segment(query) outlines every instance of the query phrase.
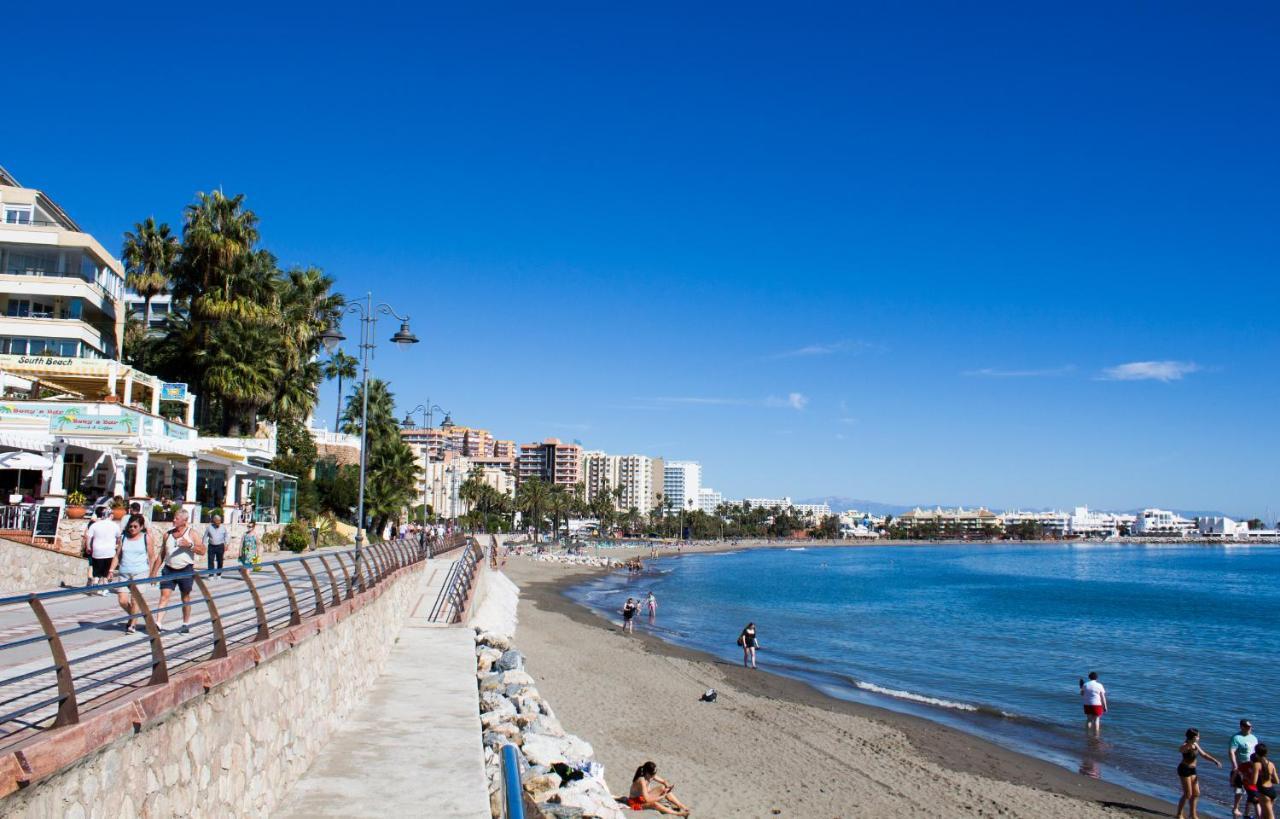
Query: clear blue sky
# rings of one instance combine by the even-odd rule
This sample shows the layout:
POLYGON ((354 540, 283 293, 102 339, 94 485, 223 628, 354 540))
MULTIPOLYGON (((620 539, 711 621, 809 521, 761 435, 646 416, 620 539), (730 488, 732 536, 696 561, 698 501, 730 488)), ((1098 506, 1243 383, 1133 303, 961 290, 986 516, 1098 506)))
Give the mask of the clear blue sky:
MULTIPOLYGON (((49 17, 48 8, 6 7, 6 29, 43 51, 8 81, 0 161, 26 184, 46 190, 114 251, 122 231, 149 214, 175 223, 196 190, 244 192, 282 262, 323 266, 349 295, 366 291, 408 313, 424 342, 410 354, 380 348, 375 366, 406 406, 430 397, 465 422, 523 441, 553 435, 607 450, 702 460, 705 482, 732 496, 834 494, 888 501, 1044 506, 1220 508, 1238 514, 1280 510, 1277 356, 1280 6, 1258 4, 1130 3, 1031 9, 1024 4, 657 5, 620 11, 591 4, 518 8, 363 4, 347 9, 135 4, 49 17)), ((320 418, 332 418, 333 384, 327 384, 320 418)))

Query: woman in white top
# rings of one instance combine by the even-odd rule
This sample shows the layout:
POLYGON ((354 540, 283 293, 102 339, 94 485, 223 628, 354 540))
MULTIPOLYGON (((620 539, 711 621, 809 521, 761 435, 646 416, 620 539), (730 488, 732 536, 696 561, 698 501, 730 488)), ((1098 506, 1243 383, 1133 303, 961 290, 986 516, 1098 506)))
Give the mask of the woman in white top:
MULTIPOLYGON (((116 555, 111 567, 112 579, 118 581, 141 580, 149 576, 150 568, 158 562, 156 548, 148 530, 145 519, 141 514, 133 514, 127 521, 124 532, 117 547, 116 555)), ((130 617, 125 627, 125 633, 134 632, 134 618, 136 614, 131 593, 127 586, 117 589, 119 605, 130 617)))

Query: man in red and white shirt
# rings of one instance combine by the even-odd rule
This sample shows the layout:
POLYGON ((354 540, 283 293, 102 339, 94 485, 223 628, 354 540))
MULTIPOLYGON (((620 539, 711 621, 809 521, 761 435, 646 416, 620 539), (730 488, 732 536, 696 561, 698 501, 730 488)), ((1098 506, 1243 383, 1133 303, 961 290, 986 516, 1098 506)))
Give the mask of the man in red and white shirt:
POLYGON ((1087 720, 1086 725, 1088 733, 1100 734, 1100 721, 1102 716, 1108 709, 1105 687, 1098 681, 1098 673, 1090 672, 1088 676, 1088 681, 1080 680, 1080 693, 1083 700, 1083 707, 1087 720))

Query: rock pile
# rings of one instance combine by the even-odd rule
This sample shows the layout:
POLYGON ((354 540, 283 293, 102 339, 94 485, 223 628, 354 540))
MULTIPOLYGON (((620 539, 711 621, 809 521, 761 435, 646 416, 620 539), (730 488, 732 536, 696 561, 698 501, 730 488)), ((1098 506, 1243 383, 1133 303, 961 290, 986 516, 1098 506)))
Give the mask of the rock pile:
POLYGON ((531 559, 542 562, 552 562, 566 565, 611 568, 626 565, 621 562, 608 557, 600 557, 582 554, 576 554, 544 552, 530 555, 531 559))
POLYGON ((485 762, 489 782, 491 810, 496 818, 502 811, 501 748, 508 743, 516 745, 529 765, 521 776, 524 795, 535 804, 544 819, 576 817, 597 817, 601 819, 622 819, 625 815, 611 795, 603 778, 603 767, 595 761, 592 746, 580 738, 565 732, 550 707, 537 691, 533 678, 525 671, 524 656, 513 647, 510 638, 496 633, 478 631, 476 639, 477 671, 485 762))

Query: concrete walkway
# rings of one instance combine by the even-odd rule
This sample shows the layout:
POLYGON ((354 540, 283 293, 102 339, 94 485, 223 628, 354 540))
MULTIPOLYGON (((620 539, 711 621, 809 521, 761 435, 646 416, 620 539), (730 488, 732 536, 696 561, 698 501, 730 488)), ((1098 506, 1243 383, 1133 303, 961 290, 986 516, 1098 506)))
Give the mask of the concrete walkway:
POLYGON ((473 631, 463 626, 443 627, 427 620, 452 561, 432 560, 422 576, 420 595, 384 670, 364 701, 271 815, 281 817, 363 817, 416 816, 443 819, 488 819, 490 814, 479 719, 473 631))

